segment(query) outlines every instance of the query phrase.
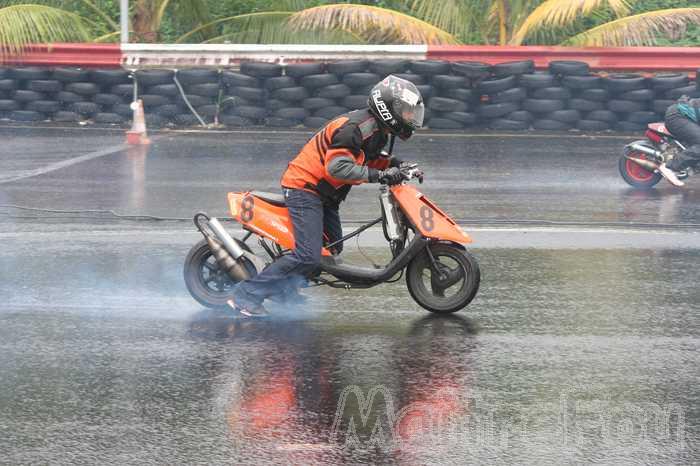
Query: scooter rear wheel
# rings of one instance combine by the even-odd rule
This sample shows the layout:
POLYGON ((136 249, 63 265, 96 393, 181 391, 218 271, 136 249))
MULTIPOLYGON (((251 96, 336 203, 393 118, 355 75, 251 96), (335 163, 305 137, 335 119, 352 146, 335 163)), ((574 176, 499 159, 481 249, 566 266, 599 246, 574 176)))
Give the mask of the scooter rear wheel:
MULTIPOLYGON (((638 189, 650 189, 654 186, 661 180, 662 176, 659 172, 653 172, 646 169, 623 155, 620 157, 618 165, 621 176, 628 184, 638 189)), ((639 158, 645 160, 650 160, 650 157, 641 152, 630 152, 627 156, 639 158)))
MULTIPOLYGON (((226 302, 232 297, 233 288, 237 282, 232 279, 225 271, 221 269, 210 249, 207 241, 203 239, 191 248, 185 260, 184 269, 184 279, 188 290, 194 299, 204 306, 211 308, 223 308, 227 306, 226 302)), ((243 257, 241 258, 252 277, 256 274, 255 266, 243 257)), ((243 249, 250 250, 245 244, 235 239, 243 249)))
POLYGON ((406 272, 406 281, 409 292, 415 301, 421 306, 431 312, 438 313, 454 313, 466 307, 474 298, 478 290, 480 282, 480 269, 478 263, 474 257, 464 249, 450 244, 438 243, 428 246, 437 265, 440 270, 435 270, 431 259, 426 250, 415 257, 408 266, 406 272))

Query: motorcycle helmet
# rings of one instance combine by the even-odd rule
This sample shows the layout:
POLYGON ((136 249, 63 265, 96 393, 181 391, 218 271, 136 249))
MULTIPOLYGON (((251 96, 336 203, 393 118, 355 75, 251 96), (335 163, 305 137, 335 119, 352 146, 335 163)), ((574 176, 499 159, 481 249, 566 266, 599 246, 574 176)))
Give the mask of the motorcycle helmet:
POLYGON ((415 85, 411 82, 393 75, 389 75, 372 88, 368 101, 368 105, 371 112, 377 119, 382 126, 403 140, 410 138, 414 131, 422 126, 425 112, 423 100, 420 92, 415 85))

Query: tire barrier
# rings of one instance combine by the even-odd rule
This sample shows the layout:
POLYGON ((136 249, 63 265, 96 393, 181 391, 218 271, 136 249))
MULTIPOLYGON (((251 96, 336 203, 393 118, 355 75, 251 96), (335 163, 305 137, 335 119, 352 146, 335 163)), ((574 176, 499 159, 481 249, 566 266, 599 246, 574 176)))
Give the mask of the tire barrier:
POLYGON ((547 70, 537 71, 531 59, 490 65, 485 63, 395 59, 378 61, 347 60, 325 63, 299 63, 284 65, 259 62, 243 62, 239 70, 203 68, 185 69, 177 71, 162 69, 140 70, 133 73, 120 69, 99 69, 24 67, 0 67, 0 119, 22 122, 88 122, 100 125, 128 125, 133 115, 129 105, 135 95, 143 100, 147 124, 153 127, 182 127, 214 123, 229 127, 267 126, 274 128, 306 127, 316 129, 339 114, 366 106, 370 88, 387 74, 393 73, 416 84, 424 97, 426 105, 425 127, 433 129, 460 130, 474 127, 513 131, 532 129, 551 131, 576 130, 585 132, 642 130, 650 122, 662 120, 666 109, 681 96, 700 97, 700 71, 694 79, 683 73, 659 73, 652 76, 632 73, 592 73, 588 64, 575 61, 551 61, 547 70))

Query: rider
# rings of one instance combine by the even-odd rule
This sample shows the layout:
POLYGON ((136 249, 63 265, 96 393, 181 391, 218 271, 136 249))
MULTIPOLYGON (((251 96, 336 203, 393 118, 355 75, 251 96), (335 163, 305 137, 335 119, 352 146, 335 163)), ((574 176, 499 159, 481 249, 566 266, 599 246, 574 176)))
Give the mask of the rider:
MULTIPOLYGON (((341 238, 342 232, 338 209, 353 184, 382 182, 389 185, 401 183, 404 179, 399 168, 401 161, 390 155, 395 136, 406 141, 423 122, 424 106, 421 94, 414 84, 391 74, 372 88, 368 101, 369 108, 353 111, 335 118, 314 135, 290 163, 282 177, 281 182, 294 231, 295 249, 276 260, 255 277, 237 284, 233 291, 233 298, 228 301, 229 306, 247 316, 265 316, 267 312, 262 304, 265 298, 280 297, 288 301, 302 298, 296 292, 303 281, 317 271, 320 262, 324 233, 329 244, 341 238), (389 153, 382 151, 391 138, 389 153)), ((336 255, 342 248, 341 242, 330 251, 336 255)))
POLYGON ((686 150, 682 152, 667 163, 662 164, 658 170, 673 184, 677 186, 684 186, 684 183, 679 179, 678 174, 682 177, 687 176, 685 170, 692 163, 700 158, 700 99, 690 99, 686 96, 682 96, 676 104, 670 106, 667 110, 665 117, 665 125, 670 132, 687 146, 686 150))

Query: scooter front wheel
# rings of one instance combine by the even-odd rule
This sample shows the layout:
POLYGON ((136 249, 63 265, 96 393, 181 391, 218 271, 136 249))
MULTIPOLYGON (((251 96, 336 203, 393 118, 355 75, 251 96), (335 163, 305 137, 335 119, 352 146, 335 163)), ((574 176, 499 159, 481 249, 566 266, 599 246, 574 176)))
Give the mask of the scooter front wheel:
POLYGON ((414 258, 409 264, 406 271, 406 281, 409 292, 415 301, 421 306, 431 312, 438 313, 454 313, 466 307, 474 298, 478 290, 480 282, 480 271, 478 263, 472 255, 463 249, 452 244, 436 243, 428 246, 430 254, 426 250, 414 258))
MULTIPOLYGON (((194 299, 204 306, 212 308, 221 308, 226 306, 226 302, 232 297, 233 288, 236 283, 219 265, 212 253, 206 240, 201 240, 191 248, 185 260, 184 269, 184 279, 188 290, 194 299)), ((251 275, 255 275, 255 267, 246 258, 241 258, 251 275)), ((236 240, 245 250, 250 249, 243 243, 236 240)))

